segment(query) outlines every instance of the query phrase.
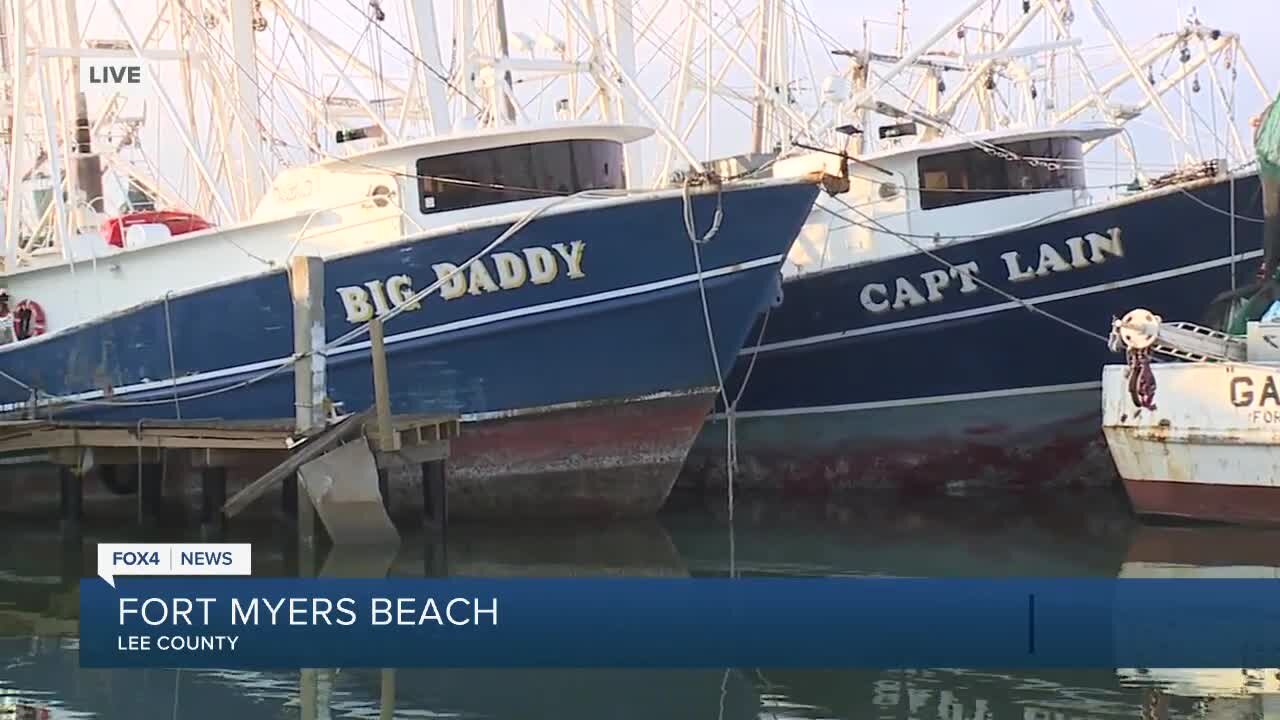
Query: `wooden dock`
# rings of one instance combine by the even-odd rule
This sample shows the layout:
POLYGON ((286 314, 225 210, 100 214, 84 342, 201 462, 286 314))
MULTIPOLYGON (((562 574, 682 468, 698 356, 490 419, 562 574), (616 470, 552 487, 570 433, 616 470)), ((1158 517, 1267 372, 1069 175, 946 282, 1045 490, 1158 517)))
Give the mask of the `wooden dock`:
POLYGON ((390 417, 389 432, 385 430, 387 419, 370 410, 341 419, 310 437, 299 437, 293 419, 258 422, 210 420, 160 420, 131 423, 74 422, 54 420, 0 421, 0 458, 18 456, 29 462, 46 462, 59 467, 62 527, 78 530, 83 511, 82 478, 91 471, 113 476, 125 467, 138 474, 139 520, 144 523, 157 520, 161 505, 162 463, 171 463, 201 472, 201 523, 214 534, 220 534, 226 522, 276 486, 281 486, 286 506, 297 506, 297 468, 339 444, 365 438, 379 468, 379 486, 386 503, 388 470, 418 465, 422 469, 424 509, 429 522, 443 525, 446 513, 444 488, 450 440, 460 433, 458 415, 407 415, 390 417), (227 499, 226 480, 229 468, 258 467, 275 462, 275 467, 227 499))

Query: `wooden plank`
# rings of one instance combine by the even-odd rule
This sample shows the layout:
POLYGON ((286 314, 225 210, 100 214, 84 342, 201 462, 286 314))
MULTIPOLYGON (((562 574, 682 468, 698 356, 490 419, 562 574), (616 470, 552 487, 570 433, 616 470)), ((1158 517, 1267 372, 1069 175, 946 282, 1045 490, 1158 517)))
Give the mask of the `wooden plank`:
POLYGON ((286 460, 251 483, 228 500, 223 509, 228 519, 234 517, 252 502, 266 492, 273 484, 294 473, 303 465, 321 455, 329 449, 361 431, 365 423, 372 413, 372 407, 359 413, 351 415, 309 440, 286 460))

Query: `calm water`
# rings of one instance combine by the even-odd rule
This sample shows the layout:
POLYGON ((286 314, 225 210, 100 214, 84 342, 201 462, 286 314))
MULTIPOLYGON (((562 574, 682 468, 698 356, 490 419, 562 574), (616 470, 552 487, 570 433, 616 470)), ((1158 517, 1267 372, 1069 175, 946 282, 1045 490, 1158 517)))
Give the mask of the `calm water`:
MULTIPOLYGON (((843 503, 784 504, 770 499, 739 499, 731 535, 722 499, 678 503, 654 523, 607 527, 505 528, 454 526, 445 558, 411 536, 393 557, 324 557, 326 572, 338 574, 381 563, 395 576, 445 572, 460 575, 723 575, 732 570, 743 575, 1092 576, 1179 574, 1241 575, 1280 574, 1280 533, 1218 528, 1141 527, 1130 520, 1123 497, 1093 492, 1042 499, 969 497, 919 503, 871 497, 843 503)), ((1109 669, 1057 672, 787 670, 736 668, 704 671, 524 670, 398 670, 395 719, 443 717, 579 720, 603 718, 737 718, 863 718, 917 720, 1063 720, 1090 718, 1280 718, 1280 681, 1276 670, 1144 672, 1109 669)), ((54 528, 0 523, 0 718, 234 718, 238 720, 298 718, 299 672, 226 671, 108 671, 79 669, 74 632, 78 601, 73 578, 92 572, 93 553, 63 546, 54 528)), ((320 670, 317 685, 322 718, 378 718, 381 676, 377 670, 320 670)), ((255 572, 267 575, 292 573, 282 536, 266 526, 231 539, 255 541, 255 572)), ((84 545, 111 539, 144 539, 135 531, 113 532, 90 526, 84 545)), ((179 533, 158 533, 153 539, 178 539, 179 533)))

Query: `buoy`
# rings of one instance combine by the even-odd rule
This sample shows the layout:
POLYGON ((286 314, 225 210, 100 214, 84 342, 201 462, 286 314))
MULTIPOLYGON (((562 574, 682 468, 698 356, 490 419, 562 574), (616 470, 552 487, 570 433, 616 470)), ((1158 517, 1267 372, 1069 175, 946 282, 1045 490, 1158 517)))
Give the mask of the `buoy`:
POLYGON ((16 305, 14 309, 15 319, 20 318, 24 315, 28 316, 26 321, 15 325, 15 336, 20 340, 45 334, 47 328, 45 311, 38 303, 32 300, 23 300, 16 305))

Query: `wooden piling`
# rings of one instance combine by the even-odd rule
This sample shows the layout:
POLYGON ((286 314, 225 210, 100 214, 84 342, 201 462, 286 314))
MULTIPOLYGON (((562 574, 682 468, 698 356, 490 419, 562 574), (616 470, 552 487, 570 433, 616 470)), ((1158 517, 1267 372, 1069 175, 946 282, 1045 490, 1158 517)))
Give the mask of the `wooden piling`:
MULTIPOLYGON (((311 256, 295 256, 291 260, 289 277, 293 307, 294 351, 299 358, 295 363, 295 423, 297 433, 302 436, 310 436, 322 431, 326 424, 325 400, 327 393, 327 373, 324 347, 326 340, 324 305, 324 267, 322 258, 311 256)), ((301 477, 294 471, 283 478, 282 483, 293 485, 292 489, 284 491, 287 497, 290 493, 296 498, 297 529, 300 552, 313 553, 315 543, 315 512, 301 485, 301 477)), ((313 564, 314 558, 308 557, 301 564, 308 567, 313 564)))
POLYGON ((379 720, 393 720, 396 701, 396 672, 394 668, 383 668, 381 674, 380 711, 379 720))
MULTIPOLYGON (((384 328, 380 316, 370 320, 369 329, 371 348, 371 362, 373 376, 378 445, 381 448, 392 448, 394 444, 390 399, 389 378, 385 348, 384 328)), ((384 508, 390 516, 391 508, 389 492, 389 470, 384 467, 378 467, 378 485, 384 508)))
POLYGON ((82 476, 72 466, 64 465, 59 467, 60 489, 61 530, 64 536, 78 538, 81 533, 81 526, 83 511, 83 487, 82 476))
POLYGON ((447 467, 445 459, 423 463, 421 467, 424 526, 428 531, 442 539, 446 536, 448 517, 447 486, 447 467))
POLYGON ((141 474, 138 495, 138 524, 147 527, 154 527, 159 525, 163 514, 163 489, 164 469, 162 463, 145 463, 141 466, 141 474))
POLYGON ((220 539, 225 533, 226 526, 224 514, 222 508, 226 500, 226 484, 227 472, 225 467, 205 467, 201 469, 202 491, 202 499, 201 516, 202 534, 208 539, 220 539))

